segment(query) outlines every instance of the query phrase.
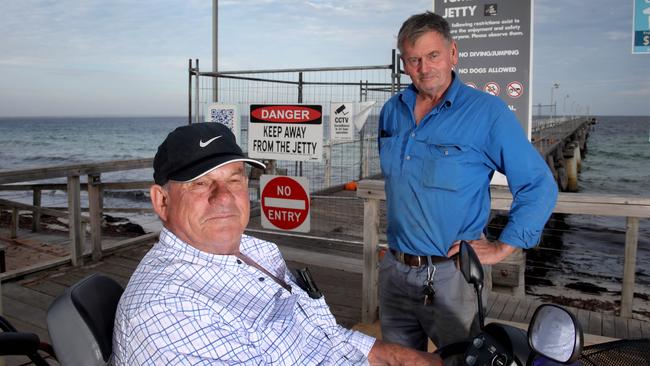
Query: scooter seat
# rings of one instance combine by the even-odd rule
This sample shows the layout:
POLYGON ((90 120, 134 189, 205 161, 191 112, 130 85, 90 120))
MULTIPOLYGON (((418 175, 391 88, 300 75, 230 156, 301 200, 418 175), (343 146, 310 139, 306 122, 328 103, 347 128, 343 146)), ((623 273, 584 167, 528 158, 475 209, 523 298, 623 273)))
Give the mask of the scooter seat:
POLYGON ((90 366, 105 365, 109 362, 112 352, 112 337, 116 308, 123 291, 122 286, 114 280, 102 274, 96 273, 83 279, 69 288, 52 303, 47 312, 47 323, 52 345, 61 365, 85 365, 90 366))

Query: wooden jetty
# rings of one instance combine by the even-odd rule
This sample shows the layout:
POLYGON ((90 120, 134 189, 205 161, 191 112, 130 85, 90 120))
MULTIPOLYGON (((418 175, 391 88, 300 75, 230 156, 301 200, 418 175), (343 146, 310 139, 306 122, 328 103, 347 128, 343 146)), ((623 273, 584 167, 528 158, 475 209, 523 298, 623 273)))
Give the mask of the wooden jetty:
POLYGON ((578 175, 580 171, 582 158, 587 152, 587 139, 592 125, 596 123, 595 118, 580 117, 571 119, 563 118, 553 118, 535 123, 531 135, 531 142, 545 159, 561 191, 578 192, 578 175))

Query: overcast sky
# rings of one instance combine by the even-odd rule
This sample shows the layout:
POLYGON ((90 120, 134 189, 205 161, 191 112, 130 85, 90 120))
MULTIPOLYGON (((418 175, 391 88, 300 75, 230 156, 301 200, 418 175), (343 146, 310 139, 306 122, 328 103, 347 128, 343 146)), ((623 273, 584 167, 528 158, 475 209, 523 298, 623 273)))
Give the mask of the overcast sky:
MULTIPOLYGON (((0 116, 75 116, 112 115, 131 116, 154 115, 181 116, 187 114, 187 59, 200 59, 203 71, 212 67, 211 35, 212 27, 211 0, 39 0, 0 0, 0 116)), ((219 69, 226 70, 372 65, 388 64, 399 26, 409 15, 431 9, 432 0, 413 0, 406 2, 389 0, 219 0, 219 69)), ((533 103, 549 104, 551 86, 557 82, 560 86, 555 95, 573 109, 589 107, 592 115, 650 115, 650 55, 632 55, 632 0, 536 0, 534 10, 534 68, 533 103)))

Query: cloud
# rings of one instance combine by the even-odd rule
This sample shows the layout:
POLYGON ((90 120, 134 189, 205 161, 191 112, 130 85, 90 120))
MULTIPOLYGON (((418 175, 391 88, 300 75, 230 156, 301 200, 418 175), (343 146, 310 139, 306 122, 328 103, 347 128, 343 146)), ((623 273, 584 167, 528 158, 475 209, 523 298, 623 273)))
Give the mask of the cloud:
POLYGON ((630 39, 631 35, 629 32, 617 31, 608 31, 604 32, 606 39, 614 41, 625 40, 626 40, 630 39))

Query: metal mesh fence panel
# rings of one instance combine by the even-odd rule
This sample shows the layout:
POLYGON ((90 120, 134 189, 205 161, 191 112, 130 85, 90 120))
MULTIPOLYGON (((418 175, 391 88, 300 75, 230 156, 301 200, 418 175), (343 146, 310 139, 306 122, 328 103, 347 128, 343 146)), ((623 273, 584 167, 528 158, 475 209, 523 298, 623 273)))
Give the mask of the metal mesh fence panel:
MULTIPOLYGON (((248 136, 249 110, 251 104, 292 104, 299 103, 323 105, 323 162, 278 160, 273 162, 278 175, 300 176, 309 179, 310 197, 311 230, 306 235, 327 239, 337 239, 361 242, 363 233, 363 200, 356 198, 356 192, 344 189, 346 184, 366 178, 381 176, 377 146, 377 128, 379 111, 395 90, 392 65, 343 68, 296 69, 288 70, 242 71, 215 73, 194 71, 194 83, 190 88, 193 113, 192 122, 204 121, 206 108, 216 100, 220 103, 237 105, 240 113, 241 133, 240 143, 244 151, 248 151, 248 136), (330 103, 351 102, 374 101, 370 114, 363 128, 355 133, 353 141, 333 142, 330 137, 330 103)), ((252 174, 251 185, 252 214, 249 229, 260 230, 259 183, 252 174)))

